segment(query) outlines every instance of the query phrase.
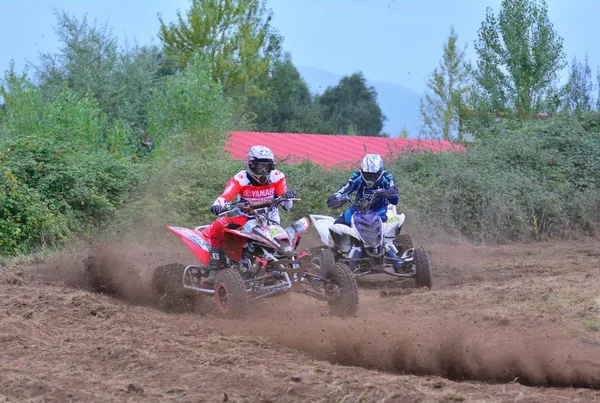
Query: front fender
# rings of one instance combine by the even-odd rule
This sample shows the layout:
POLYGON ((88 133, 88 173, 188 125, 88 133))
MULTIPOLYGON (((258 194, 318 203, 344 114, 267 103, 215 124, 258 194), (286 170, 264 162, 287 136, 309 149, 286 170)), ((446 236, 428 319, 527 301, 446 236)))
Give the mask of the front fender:
POLYGON ((338 248, 341 252, 346 253, 350 252, 351 244, 351 239, 354 238, 362 243, 360 236, 356 230, 344 224, 337 223, 332 225, 329 229, 331 235, 332 241, 332 245, 338 248))
POLYGON ((335 218, 330 216, 322 215, 309 215, 312 222, 319 235, 321 240, 324 244, 329 246, 333 246, 333 241, 330 236, 329 229, 334 224, 335 218))
POLYGON ((404 222, 406 217, 404 213, 397 214, 396 211, 395 206, 392 206, 395 208, 391 209, 388 208, 387 214, 388 218, 387 223, 398 223, 398 227, 401 228, 404 222))
POLYGON ((329 229, 330 231, 342 236, 346 235, 347 236, 352 237, 360 241, 362 241, 360 236, 357 230, 348 226, 347 225, 338 223, 339 224, 333 224, 329 229))
POLYGON ((384 237, 389 238, 395 238, 397 231, 401 226, 404 220, 403 217, 396 217, 394 220, 385 222, 383 226, 383 229, 384 237))
POLYGON ((305 217, 301 217, 303 218, 297 220, 289 225, 285 230, 289 235, 291 243, 294 247, 294 248, 298 246, 300 240, 303 235, 310 226, 310 221, 305 217))

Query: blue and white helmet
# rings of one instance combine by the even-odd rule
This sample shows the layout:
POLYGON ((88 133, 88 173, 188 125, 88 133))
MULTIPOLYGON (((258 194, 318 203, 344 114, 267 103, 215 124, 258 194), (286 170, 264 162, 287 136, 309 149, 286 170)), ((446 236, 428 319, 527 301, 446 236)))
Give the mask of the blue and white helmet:
POLYGON ((384 164, 382 159, 379 154, 366 154, 361 163, 361 176, 366 187, 369 188, 373 187, 380 179, 384 172, 384 164))
POLYGON ((263 185, 268 182, 270 174, 275 168, 274 154, 270 149, 264 146, 259 145, 249 148, 247 155, 247 164, 246 168, 247 174, 257 181, 259 184, 263 185))

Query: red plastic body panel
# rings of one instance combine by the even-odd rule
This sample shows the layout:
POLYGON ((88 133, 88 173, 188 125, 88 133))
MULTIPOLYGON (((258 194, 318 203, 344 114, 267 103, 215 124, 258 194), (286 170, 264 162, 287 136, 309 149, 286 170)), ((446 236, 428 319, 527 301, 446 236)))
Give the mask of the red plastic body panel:
POLYGON ((206 235, 206 229, 201 232, 183 227, 166 226, 167 228, 181 238, 201 264, 208 265, 210 260, 210 243, 208 238, 206 235))
POLYGON ((270 242, 262 237, 253 233, 253 229, 248 224, 240 228, 234 229, 225 229, 224 236, 224 251, 227 256, 234 261, 238 261, 241 259, 244 245, 248 239, 254 240, 268 245, 277 248, 276 244, 270 242))

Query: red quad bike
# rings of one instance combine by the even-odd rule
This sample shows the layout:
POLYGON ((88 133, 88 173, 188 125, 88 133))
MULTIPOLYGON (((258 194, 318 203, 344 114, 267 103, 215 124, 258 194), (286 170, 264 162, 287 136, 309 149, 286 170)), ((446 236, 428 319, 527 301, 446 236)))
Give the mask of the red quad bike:
POLYGON ((282 197, 252 205, 247 202, 227 204, 228 210, 218 215, 235 214, 250 218, 245 225, 237 228, 226 228, 224 235, 224 253, 226 257, 226 268, 219 270, 213 283, 206 282, 209 272, 210 248, 209 237, 210 225, 200 226, 194 229, 170 226, 166 227, 183 240, 201 264, 170 264, 156 268, 153 274, 153 285, 163 309, 193 309, 197 293, 215 295, 218 316, 236 318, 244 317, 249 311, 250 303, 262 298, 279 296, 290 292, 298 292, 328 302, 331 315, 343 317, 355 315, 358 307, 358 287, 347 265, 329 259, 312 256, 308 250, 296 251, 301 237, 310 226, 310 222, 305 216, 285 228, 268 218, 268 212, 286 200, 301 200, 296 198, 288 199, 282 197))

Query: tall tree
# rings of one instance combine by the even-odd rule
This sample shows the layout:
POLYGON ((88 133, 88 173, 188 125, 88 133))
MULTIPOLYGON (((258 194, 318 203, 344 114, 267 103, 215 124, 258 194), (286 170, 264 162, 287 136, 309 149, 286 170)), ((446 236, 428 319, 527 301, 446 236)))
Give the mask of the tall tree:
POLYGON ((441 137, 446 140, 453 139, 462 140, 461 114, 464 107, 465 96, 468 90, 469 72, 465 59, 466 48, 460 49, 457 44, 459 38, 452 26, 449 37, 443 47, 443 56, 438 66, 430 75, 427 82, 428 91, 420 101, 420 110, 426 134, 432 137, 441 137))
POLYGON ((256 130, 271 132, 289 132, 294 133, 315 131, 315 122, 311 119, 312 97, 306 83, 294 65, 290 53, 285 53, 283 58, 275 62, 271 73, 262 86, 268 89, 268 95, 251 100, 249 107, 250 113, 254 115, 253 124, 256 130))
POLYGON ((410 135, 409 131, 407 130, 406 125, 404 125, 399 134, 399 137, 402 138, 408 138, 410 135))
POLYGON ((64 12, 55 11, 57 22, 54 27, 61 45, 56 53, 42 53, 39 66, 35 66, 37 79, 47 101, 51 101, 62 89, 65 84, 78 95, 90 94, 97 100, 102 110, 112 119, 124 121, 143 132, 147 126, 146 104, 158 82, 164 56, 157 47, 138 46, 120 47, 108 24, 99 25, 95 22, 89 23, 86 16, 81 20, 64 12))
POLYGON ((591 69, 589 65, 587 52, 584 61, 580 63, 575 56, 571 62, 569 79, 564 88, 564 105, 566 110, 577 113, 588 112, 593 108, 593 96, 594 86, 591 69))
POLYGON ((160 29, 159 36, 167 53, 178 61, 182 67, 197 53, 205 56, 212 64, 213 79, 221 85, 227 96, 253 96, 260 92, 256 81, 267 76, 272 62, 280 57, 282 38, 271 25, 272 11, 266 8, 264 0, 191 0, 191 6, 184 17, 177 12, 177 21, 166 25, 159 13, 160 29))
POLYGON ((336 86, 327 88, 324 93, 315 99, 322 113, 324 124, 320 131, 325 134, 353 134, 365 136, 382 136, 381 132, 386 118, 377 102, 377 93, 374 87, 367 85, 366 80, 362 73, 358 72, 342 78, 336 86))
POLYGON ((597 67, 596 74, 596 89, 597 87, 596 101, 595 108, 596 106, 596 111, 600 112, 600 67, 597 67))
POLYGON ((556 88, 557 73, 566 66, 562 39, 554 29, 548 17, 546 1, 542 0, 503 0, 497 18, 489 7, 487 11, 486 18, 478 32, 480 38, 475 43, 475 48, 479 58, 475 77, 479 85, 485 92, 491 103, 490 107, 496 111, 514 113, 519 119, 525 119, 545 109, 556 88))

